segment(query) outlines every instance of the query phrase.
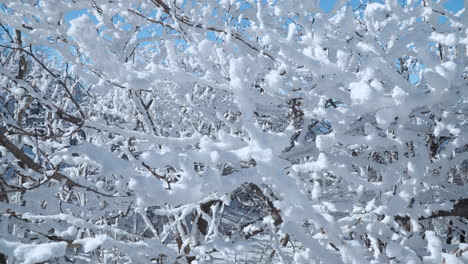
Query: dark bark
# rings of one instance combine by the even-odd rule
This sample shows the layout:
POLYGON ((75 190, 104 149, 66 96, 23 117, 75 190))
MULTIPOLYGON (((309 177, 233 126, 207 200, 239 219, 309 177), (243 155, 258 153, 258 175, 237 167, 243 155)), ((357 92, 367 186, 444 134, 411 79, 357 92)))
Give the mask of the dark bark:
POLYGON ((466 199, 461 199, 456 201, 451 211, 438 211, 433 213, 429 218, 452 216, 454 216, 463 217, 468 219, 468 198, 466 199))
MULTIPOLYGON (((44 174, 46 170, 39 164, 37 163, 24 153, 24 151, 15 146, 1 131, 0 133, 0 146, 4 147, 20 161, 25 166, 40 174, 44 174)), ((76 187, 83 188, 89 191, 108 197, 113 197, 113 195, 104 194, 88 187, 79 184, 71 180, 67 177, 61 173, 56 170, 48 179, 54 179, 58 181, 65 181, 65 185, 66 185, 70 188, 76 187)), ((24 190, 27 191, 27 189, 24 190)))
POLYGON ((7 264, 7 257, 4 255, 0 253, 0 264, 7 264))
MULTIPOLYGON (((441 217, 462 217, 468 219, 468 199, 459 199, 461 200, 456 200, 452 209, 447 211, 437 211, 433 212, 433 214, 428 217, 419 217, 418 221, 419 220, 441 217)), ((410 217, 406 215, 402 216, 398 215, 394 217, 395 221, 397 221, 409 231, 411 231, 410 218, 410 217)), ((464 231, 462 237, 461 235, 461 240, 465 241, 465 233, 464 231)), ((447 243, 448 241, 448 244, 451 239, 452 238, 448 238, 447 243)), ((450 237, 450 227, 448 237, 450 237)))
MULTIPOLYGON (((211 206, 215 204, 216 203, 221 203, 221 201, 219 200, 212 200, 205 203, 200 204, 200 207, 202 211, 209 215, 213 215, 212 214, 211 206)), ((197 223, 198 230, 204 235, 206 235, 208 231, 208 222, 205 220, 200 216, 197 223)))

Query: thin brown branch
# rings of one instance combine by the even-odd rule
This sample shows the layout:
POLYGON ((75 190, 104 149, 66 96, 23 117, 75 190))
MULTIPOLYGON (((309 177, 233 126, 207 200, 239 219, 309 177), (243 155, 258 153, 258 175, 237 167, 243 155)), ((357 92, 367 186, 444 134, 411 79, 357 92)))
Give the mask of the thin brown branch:
POLYGON ((463 217, 468 219, 468 198, 466 199, 462 199, 455 201, 455 203, 452 209, 453 210, 445 211, 438 211, 433 213, 429 218, 443 217, 452 216, 463 217))
POLYGON ((18 46, 19 47, 18 50, 20 54, 19 61, 18 72, 16 78, 19 79, 23 79, 27 71, 27 64, 22 47, 22 36, 21 31, 17 30, 15 30, 16 36, 16 43, 18 46))
MULTIPOLYGON (((8 49, 17 50, 30 56, 35 61, 48 73, 57 80, 57 81, 64 89, 66 93, 68 98, 70 99, 77 109, 82 119, 85 119, 85 115, 80 106, 73 97, 69 89, 65 83, 51 70, 40 60, 36 57, 32 51, 32 50, 31 46, 29 51, 21 47, 16 48, 0 44, 0 47, 6 48, 8 49)), ((24 73, 27 70, 24 68, 24 72, 20 71, 19 70, 18 76, 15 77, 18 79, 23 79, 24 73), (21 75, 19 74, 22 73, 21 75)), ((23 56, 22 56, 24 60, 23 65, 24 63, 24 67, 27 67, 26 65, 26 61, 23 56)), ((22 65, 21 60, 21 56, 20 59, 20 70, 22 65)), ((17 30, 17 32, 21 32, 19 31, 17 30)), ((71 120, 66 120, 69 121, 71 120)))
POLYGON ((172 26, 168 24, 161 21, 156 20, 152 19, 137 11, 130 9, 128 9, 128 11, 136 15, 141 17, 150 22, 154 23, 159 24, 170 29, 175 30, 172 26))
POLYGON ((15 42, 9 30, 0 22, 0 27, 6 32, 9 37, 11 41, 11 43, 14 43, 15 42))
MULTIPOLYGON (((171 13, 171 8, 161 0, 152 0, 153 3, 158 7, 162 8, 166 14, 174 18, 179 22, 191 27, 202 29, 205 29, 209 31, 226 34, 226 35, 230 35, 241 42, 248 47, 253 50, 257 52, 261 52, 261 53, 269 58, 274 61, 274 57, 270 54, 256 47, 252 44, 245 40, 240 34, 236 33, 229 33, 222 29, 206 26, 202 24, 196 24, 191 21, 186 17, 181 17, 174 13, 171 13)), ((145 18, 147 18, 141 14, 136 14, 145 18)), ((161 22, 155 21, 154 23, 162 24, 161 22)), ((131 12, 135 14, 135 12, 131 12)), ((151 20, 146 19, 149 21, 151 20)))
MULTIPOLYGON (((456 200, 452 209, 447 211, 437 211, 433 212, 430 216, 426 217, 419 217, 418 220, 422 220, 434 218, 445 217, 463 217, 468 219, 468 198, 464 199, 456 200)), ((399 222, 406 226, 409 231, 410 226, 409 223, 410 217, 406 215, 402 216, 403 215, 398 215, 394 217, 394 219, 399 222)))
MULTIPOLYGON (((40 165, 35 162, 20 149, 15 146, 1 131, 0 134, 0 145, 4 147, 26 166, 36 172, 40 174, 44 174, 46 170, 40 165)), ((77 183, 66 176, 57 171, 53 171, 52 175, 48 176, 48 180, 53 179, 59 181, 65 181, 65 185, 71 188, 77 187, 86 189, 86 190, 108 197, 114 197, 113 195, 105 194, 90 188, 77 183)))

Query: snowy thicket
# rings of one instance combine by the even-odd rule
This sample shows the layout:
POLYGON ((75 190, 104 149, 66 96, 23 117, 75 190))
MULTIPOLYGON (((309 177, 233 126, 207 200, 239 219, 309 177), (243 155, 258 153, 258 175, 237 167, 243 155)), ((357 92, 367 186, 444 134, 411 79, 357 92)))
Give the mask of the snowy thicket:
POLYGON ((445 9, 445 1, 413 0, 353 4, 340 0, 329 14, 320 9, 318 0, 2 0, 0 10, 0 263, 239 263, 468 263, 467 225, 468 217, 468 87, 468 18, 464 9, 456 13, 445 9))

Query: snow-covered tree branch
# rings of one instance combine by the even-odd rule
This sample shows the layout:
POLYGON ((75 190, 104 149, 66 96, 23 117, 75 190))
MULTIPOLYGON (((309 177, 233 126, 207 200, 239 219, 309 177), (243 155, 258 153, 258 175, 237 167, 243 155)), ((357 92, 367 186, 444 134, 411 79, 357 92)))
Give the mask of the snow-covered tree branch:
POLYGON ((468 63, 468 23, 465 9, 455 12, 446 8, 444 0, 364 1, 339 0, 331 12, 323 12, 317 0, 194 0, 0 0, 0 263, 408 263, 468 263, 467 223, 468 219, 468 63))

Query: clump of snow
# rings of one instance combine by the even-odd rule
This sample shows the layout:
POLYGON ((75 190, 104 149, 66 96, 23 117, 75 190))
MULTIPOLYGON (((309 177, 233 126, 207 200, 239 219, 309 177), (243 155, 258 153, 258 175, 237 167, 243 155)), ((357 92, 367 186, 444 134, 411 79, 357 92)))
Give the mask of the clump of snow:
POLYGON ((280 73, 279 75, 278 71, 272 71, 266 75, 265 78, 266 83, 267 81, 268 86, 274 89, 274 90, 281 89, 282 83, 280 73))
POLYGON ((455 45, 457 43, 457 39, 454 33, 449 33, 447 34, 435 32, 432 32, 430 36, 429 35, 429 39, 438 43, 449 46, 455 45))
POLYGON ((345 6, 336 11, 336 15, 331 18, 330 21, 332 23, 336 26, 340 27, 343 32, 352 32, 354 29, 355 25, 352 8, 348 6, 345 6))
POLYGON ((75 240, 74 243, 81 244, 83 247, 84 252, 86 253, 96 249, 97 248, 103 243, 104 243, 107 238, 107 235, 100 235, 93 238, 89 237, 81 239, 75 240))
POLYGON ((457 64, 452 61, 447 61, 435 67, 436 72, 445 78, 450 81, 454 79, 456 77, 457 71, 457 64))
POLYGON ((427 248, 430 253, 430 256, 427 256, 423 257, 424 264, 425 263, 442 263, 442 243, 441 241, 433 231, 426 231, 425 233, 428 244, 427 248))
POLYGON ((348 54, 344 51, 340 49, 337 52, 337 64, 338 66, 342 71, 343 69, 344 71, 348 64, 349 58, 348 54))
POLYGON ((434 128, 434 135, 438 137, 443 136, 450 136, 450 134, 451 134, 458 137, 461 131, 461 130, 454 125, 452 124, 446 124, 442 122, 436 122, 437 125, 434 128))
POLYGON ((312 253, 308 247, 305 251, 301 252, 296 252, 294 255, 294 263, 300 264, 304 264, 311 263, 312 257, 312 253))
POLYGON ((320 198, 322 190, 321 191, 321 187, 319 181, 315 181, 313 187, 311 194, 312 195, 312 199, 314 199, 315 200, 320 198))
POLYGON ((451 254, 443 253, 444 263, 447 264, 466 264, 468 260, 468 258, 463 259, 459 259, 456 255, 451 254))
POLYGON ((387 245, 386 249, 386 253, 390 258, 394 258, 398 260, 404 260, 403 263, 414 264, 416 264, 421 263, 417 257, 416 255, 409 251, 408 252, 408 248, 404 247, 396 242, 394 241, 390 241, 387 245))
POLYGON ((375 89, 375 90, 380 92, 384 92, 384 89, 382 83, 376 79, 373 79, 370 84, 371 87, 375 89))
POLYGON ((329 166, 329 162, 327 157, 324 153, 320 153, 318 157, 318 161, 317 159, 316 163, 319 169, 325 169, 329 166))
POLYGON ((82 15, 77 18, 70 21, 71 26, 67 32, 68 36, 75 38, 77 43, 81 46, 85 47, 90 50, 90 51, 94 49, 98 50, 99 48, 97 45, 98 42, 94 40, 97 38, 96 28, 90 18, 86 15, 82 15))
POLYGON ((376 118, 377 124, 378 122, 379 127, 384 128, 388 128, 389 125, 394 121, 396 116, 396 112, 392 109, 388 108, 384 108, 377 111, 375 116, 376 118))
POLYGON ((316 139, 316 144, 317 148, 321 151, 324 151, 329 148, 336 144, 337 142, 334 132, 329 134, 325 135, 318 135, 316 139))
POLYGON ((372 88, 366 82, 362 81, 360 82, 351 82, 349 86, 351 94, 350 95, 352 101, 356 104, 364 104, 368 102, 372 97, 372 88))
POLYGON ((51 258, 55 258, 64 256, 67 246, 67 242, 58 242, 38 244, 26 244, 11 242, 1 239, 0 240, 0 252, 5 254, 16 258, 24 264, 30 264, 44 262, 50 260, 51 258))
POLYGON ((436 91, 440 91, 444 89, 448 88, 449 83, 448 83, 447 79, 435 72, 431 71, 426 71, 424 75, 424 76, 426 79, 426 83, 432 88, 436 91))
POLYGON ((446 264, 464 264, 468 263, 468 244, 466 243, 461 243, 458 245, 458 249, 454 250, 456 251, 449 254, 450 253, 442 253, 442 255, 444 259, 446 264))
POLYGON ((377 55, 378 55, 378 53, 375 49, 374 47, 367 43, 363 42, 359 42, 356 46, 358 48, 362 51, 368 53, 373 53, 377 55))
POLYGON ((287 40, 289 41, 293 40, 294 32, 295 34, 296 27, 294 23, 290 23, 289 26, 288 31, 288 35, 287 40))
POLYGON ((328 168, 329 164, 329 162, 327 156, 323 153, 319 153, 317 161, 315 161, 303 164, 293 165, 292 167, 296 172, 300 172, 317 171, 322 170, 328 168))
POLYGON ((401 88, 399 86, 395 86, 393 90, 392 96, 395 101, 397 105, 402 104, 404 100, 408 94, 401 88))
POLYGON ((369 3, 366 7, 365 12, 365 16, 368 17, 375 17, 379 16, 386 11, 386 6, 382 4, 378 3, 369 3))
POLYGON ((78 229, 76 227, 72 226, 71 226, 67 228, 68 229, 60 233, 60 237, 64 238, 65 239, 71 239, 75 238, 78 232, 78 229))
POLYGON ((66 251, 67 243, 65 242, 57 242, 55 243, 48 243, 40 244, 32 246, 29 245, 24 247, 18 248, 15 251, 15 255, 19 254, 24 260, 24 264, 29 263, 34 263, 43 262, 48 260, 52 258, 64 256, 66 251), (18 254, 17 252, 18 249, 18 254))
POLYGON ((197 47, 198 53, 201 57, 206 58, 210 55, 210 51, 211 51, 214 49, 212 44, 208 39, 201 41, 197 47))

